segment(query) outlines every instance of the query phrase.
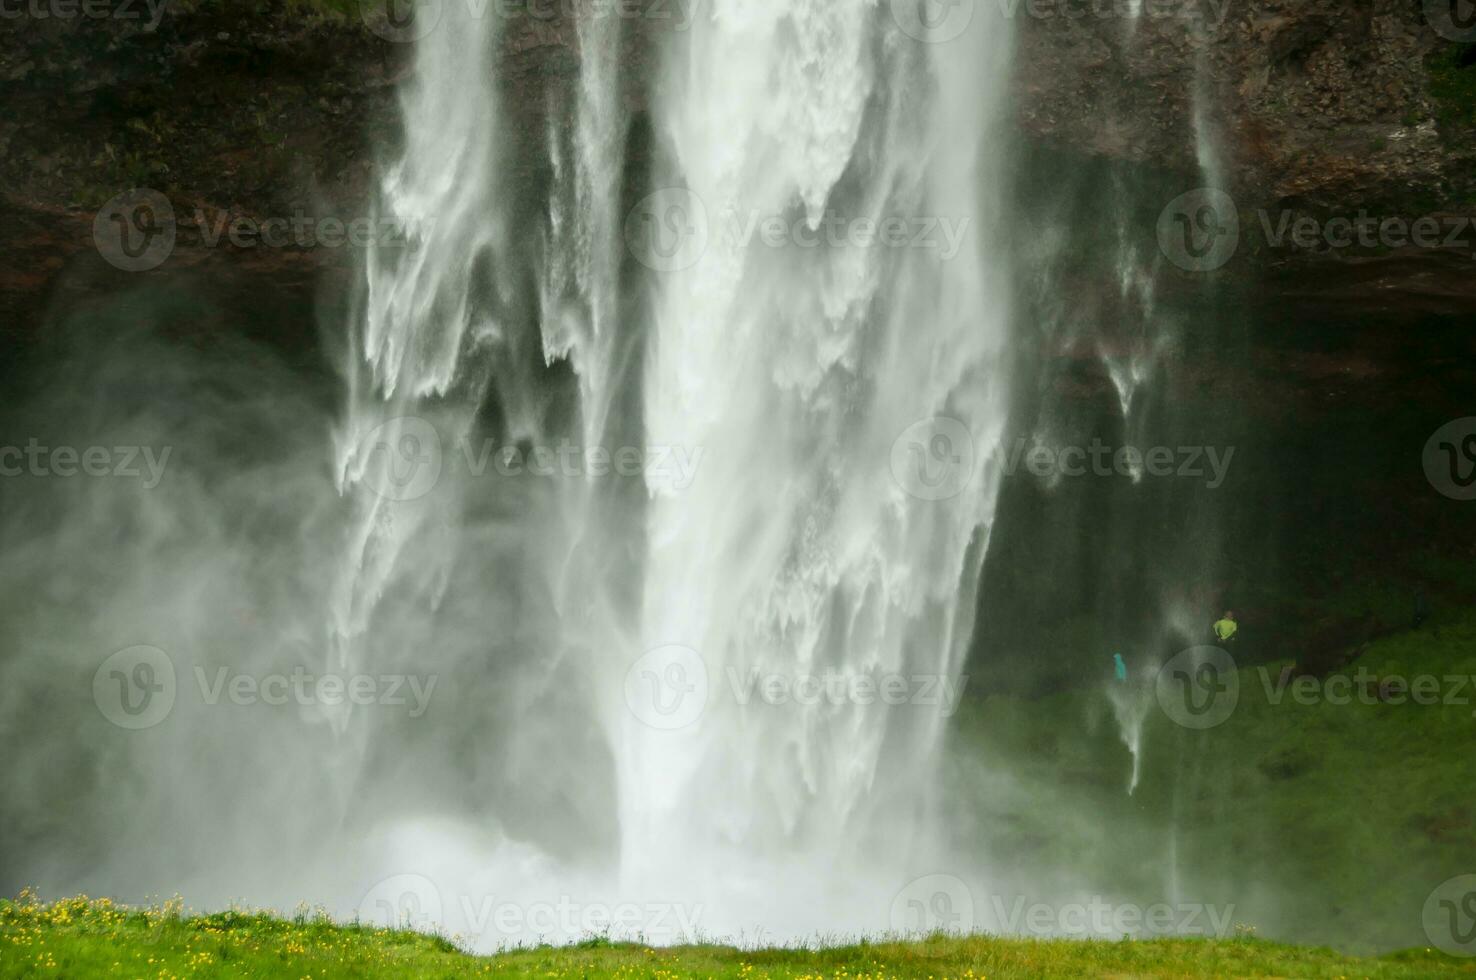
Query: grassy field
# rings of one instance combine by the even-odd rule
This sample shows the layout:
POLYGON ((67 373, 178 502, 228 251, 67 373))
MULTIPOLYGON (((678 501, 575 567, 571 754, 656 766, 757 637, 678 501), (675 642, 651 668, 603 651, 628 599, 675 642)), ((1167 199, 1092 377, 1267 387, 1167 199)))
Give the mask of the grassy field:
MULTIPOLYGON (((1163 902, 1171 845, 1178 860, 1180 899, 1233 909, 1233 921, 1267 937, 1373 954, 1425 942, 1420 912, 1432 888, 1454 875, 1476 872, 1476 754, 1476 611, 1449 611, 1434 625, 1384 636, 1317 691, 1346 692, 1360 671, 1374 678, 1433 678, 1443 702, 1432 704, 1318 696, 1300 699, 1277 685, 1287 661, 1241 666, 1237 704, 1225 722, 1203 731, 1180 727, 1158 706, 1151 684, 1133 689, 1143 714, 1139 786, 1127 794, 1133 763, 1102 685, 1031 701, 998 697, 968 707, 956 746, 961 768, 952 785, 989 788, 949 806, 974 820, 955 847, 981 849, 994 858, 993 872, 1044 889, 1033 901, 1049 897, 1052 868, 1088 893, 1110 889, 1122 901, 1163 902), (976 770, 988 767, 1006 775, 992 780, 976 770)), ((1235 655, 1253 664, 1254 648, 1246 645, 1235 655)))
POLYGON ((1350 958, 1328 950, 1285 946, 1254 939, 1120 941, 1033 941, 983 936, 869 943, 836 948, 744 950, 714 945, 659 948, 594 939, 576 946, 520 949, 489 956, 468 955, 449 940, 417 933, 334 923, 323 917, 302 914, 286 919, 255 911, 188 916, 177 904, 148 909, 123 908, 105 899, 71 898, 46 904, 26 895, 0 904, 0 977, 54 976, 324 978, 329 977, 418 978, 492 975, 547 978, 611 977, 664 979, 677 977, 766 978, 960 978, 1174 977, 1423 978, 1476 975, 1476 960, 1457 960, 1433 950, 1414 949, 1379 958, 1350 958))

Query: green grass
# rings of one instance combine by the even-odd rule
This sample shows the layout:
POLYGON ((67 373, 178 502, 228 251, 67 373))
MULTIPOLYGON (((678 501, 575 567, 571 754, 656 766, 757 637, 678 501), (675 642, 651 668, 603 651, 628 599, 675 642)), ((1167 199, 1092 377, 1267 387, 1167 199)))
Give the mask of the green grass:
POLYGON ((59 976, 319 978, 326 977, 403 978, 486 976, 553 978, 610 977, 659 980, 678 977, 758 978, 973 978, 1182 977, 1423 978, 1476 975, 1476 961, 1452 959, 1436 951, 1414 949, 1380 958, 1351 958, 1328 950, 1284 946, 1256 939, 1116 941, 1036 941, 979 936, 868 943, 833 948, 744 950, 714 945, 659 948, 594 939, 575 946, 520 949, 489 956, 470 956, 442 937, 354 925, 336 925, 320 915, 284 919, 264 913, 232 911, 208 915, 185 915, 178 904, 136 910, 82 896, 45 904, 25 895, 14 901, 0 901, 0 977, 59 976))
MULTIPOLYGON (((1149 678, 1134 677, 1144 716, 1140 784, 1130 797, 1126 791, 1132 762, 1101 684, 1033 701, 990 696, 961 719, 954 745, 957 766, 1004 774, 992 782, 967 771, 951 781, 964 794, 949 807, 971 814, 968 843, 995 860, 995 873, 1027 882, 1049 882, 1052 871, 1090 893, 1100 890, 1140 904, 1168 900, 1166 880, 1175 880, 1179 900, 1233 908, 1233 920, 1267 937, 1372 953, 1424 943, 1421 908, 1433 888, 1456 874, 1476 873, 1476 754, 1476 683, 1453 692, 1464 704, 1335 703, 1321 696, 1301 704, 1290 689, 1277 699, 1275 690, 1284 661, 1240 669, 1238 703, 1226 722, 1208 730, 1182 729, 1159 709, 1149 678)), ((1339 675, 1476 676, 1476 613, 1440 610, 1427 628, 1384 636, 1339 675)), ((1254 662, 1253 638, 1247 637, 1235 656, 1254 662)))

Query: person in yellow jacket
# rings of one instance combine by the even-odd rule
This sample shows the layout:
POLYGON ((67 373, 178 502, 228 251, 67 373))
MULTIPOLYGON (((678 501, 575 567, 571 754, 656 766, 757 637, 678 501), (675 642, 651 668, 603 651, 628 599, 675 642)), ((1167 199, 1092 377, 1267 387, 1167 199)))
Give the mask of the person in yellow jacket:
POLYGON ((1233 611, 1227 610, 1221 619, 1213 624, 1214 635, 1219 642, 1228 643, 1234 640, 1238 628, 1233 611))

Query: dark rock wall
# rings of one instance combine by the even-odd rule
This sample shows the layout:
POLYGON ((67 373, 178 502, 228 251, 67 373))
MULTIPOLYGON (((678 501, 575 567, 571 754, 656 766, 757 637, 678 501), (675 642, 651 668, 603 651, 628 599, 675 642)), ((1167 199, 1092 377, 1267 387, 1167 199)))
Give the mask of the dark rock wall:
MULTIPOLYGON (((1242 246, 1221 274, 1220 302, 1233 304, 1234 342, 1187 343, 1174 376, 1200 402, 1230 404, 1262 444, 1242 451, 1236 491, 1247 504, 1228 516, 1229 567, 1216 594, 1253 593, 1267 623, 1302 615, 1272 594, 1289 590, 1310 597, 1319 623, 1349 575, 1374 566, 1387 548, 1470 547, 1448 501, 1431 498, 1416 469, 1422 434, 1458 414, 1469 386, 1476 290, 1471 228, 1464 247, 1288 247, 1267 242, 1264 228, 1286 218, 1468 216, 1476 199, 1476 63, 1470 48, 1431 26, 1421 0, 1151 0, 1135 26, 1118 14, 1126 0, 1022 0, 1014 5, 1017 36, 1016 100, 1023 172, 1045 158, 1148 171, 1166 199, 1137 201, 1149 236, 1158 206, 1200 182, 1200 134, 1206 134, 1240 214, 1242 246)), ((344 14, 273 0, 256 4, 199 2, 171 4, 155 27, 129 19, 0 19, 0 358, 13 365, 53 305, 139 283, 101 262, 92 240, 92 215, 110 197, 133 186, 161 190, 179 212, 263 218, 307 211, 350 218, 366 213, 379 169, 399 138, 397 86, 411 66, 412 48, 376 35, 352 4, 344 14)), ((353 252, 343 248, 209 248, 185 225, 162 275, 190 270, 242 297, 273 295, 266 340, 300 354, 317 343, 314 304, 352 276, 353 252)), ((579 75, 578 27, 562 13, 552 19, 512 16, 500 34, 502 83, 520 186, 537 188, 549 111, 563 119, 579 75)), ((638 135, 659 33, 673 26, 632 20, 619 38, 619 85, 638 135)), ((1088 262, 1064 288, 1111 298, 1109 277, 1088 262)), ((1163 290, 1193 296, 1204 283, 1165 264, 1163 290)), ((1101 400, 1104 379, 1090 370, 1085 356, 1078 395, 1101 400)), ((1042 595, 1062 565, 1035 568, 1042 595)), ((1382 565, 1393 574, 1419 574, 1396 560, 1382 565)), ((1038 614, 1047 621, 1060 611, 1046 598, 1038 614)), ((1017 489, 1018 507, 1046 506, 1017 489)), ((1331 632, 1362 608, 1335 615, 1331 632)), ((1081 350, 1046 355, 1083 359, 1081 350)))

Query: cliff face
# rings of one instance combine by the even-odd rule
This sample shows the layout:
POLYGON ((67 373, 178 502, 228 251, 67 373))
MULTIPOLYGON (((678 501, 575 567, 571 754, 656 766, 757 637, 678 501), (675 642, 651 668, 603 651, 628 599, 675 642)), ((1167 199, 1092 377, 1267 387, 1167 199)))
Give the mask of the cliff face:
MULTIPOLYGON (((1297 247, 1283 234, 1298 217, 1391 219, 1467 215, 1476 196, 1475 61, 1439 13, 1440 0, 1137 0, 1142 13, 1128 17, 1133 0, 998 0, 1013 14, 1018 40, 1016 89, 1020 131, 1027 140, 1072 153, 1117 159, 1178 175, 1186 189, 1204 181, 1199 164, 1208 161, 1238 206, 1243 241, 1232 272, 1253 277, 1314 313, 1319 309, 1460 314, 1476 299, 1469 265, 1476 228, 1456 247, 1420 247, 1387 236, 1341 248, 1319 233, 1297 247)), ((0 117, 0 244, 8 258, 0 272, 0 313, 12 327, 34 316, 55 272, 92 248, 91 223, 96 209, 120 190, 142 186, 160 190, 187 217, 290 215, 295 207, 350 218, 364 213, 378 163, 375 149, 393 141, 397 130, 396 84, 408 69, 412 46, 387 40, 355 6, 348 13, 310 12, 298 5, 181 3, 154 12, 139 1, 107 17, 6 19, 0 55, 6 110, 0 117)), ((525 139, 541 139, 549 89, 566 92, 579 71, 576 27, 562 11, 550 19, 510 16, 502 36, 508 103, 525 139)), ((345 266, 348 249, 263 249, 231 257, 241 269, 310 280, 314 268, 345 266)), ((627 102, 639 110, 653 32, 673 26, 631 21, 619 55, 627 102)), ((219 257, 192 253, 201 241, 197 221, 185 220, 172 261, 186 265, 219 257)))
POLYGON ((1246 5, 1214 0, 1148 0, 1138 19, 1100 15, 1123 7, 1108 0, 1040 0, 1046 16, 1020 18, 1019 100, 1022 129, 1031 139, 1178 172, 1187 190, 1204 164, 1232 194, 1241 228, 1238 270, 1306 315, 1460 315, 1476 300, 1469 269, 1476 238, 1470 219, 1476 203, 1476 55, 1440 0, 1258 0, 1246 5), (1354 223, 1353 235, 1344 234, 1340 221, 1354 223), (1412 228, 1426 218, 1418 238, 1412 228))
MULTIPOLYGON (((93 246, 93 215, 113 195, 139 186, 165 193, 182 219, 171 267, 188 267, 218 256, 198 247, 198 229, 190 219, 197 208, 214 221, 219 213, 268 215, 309 199, 327 208, 359 208, 370 185, 373 135, 394 126, 393 90, 404 57, 355 22, 213 6, 167 7, 154 17, 141 5, 109 7, 110 17, 24 18, 1 21, 0 75, 5 87, 5 111, 0 114, 0 249, 0 320, 8 331, 31 330, 53 291, 119 288, 93 246)), ((310 290, 318 266, 339 260, 337 253, 274 249, 241 251, 230 264, 235 275, 268 277, 274 290, 310 290)))
MULTIPOLYGON (((135 187, 160 192, 173 207, 178 236, 164 269, 205 267, 213 277, 261 279, 263 287, 311 298, 317 276, 346 274, 352 264, 350 248, 327 246, 237 247, 219 234, 232 220, 354 219, 367 214, 386 148, 395 144, 399 131, 398 86, 413 64, 413 45, 391 41, 380 17, 350 2, 347 12, 313 11, 300 4, 173 2, 153 17, 143 0, 114 0, 115 16, 0 19, 0 77, 6 86, 0 132, 0 320, 7 331, 25 331, 44 307, 53 286, 74 292, 118 287, 118 280, 99 260, 93 237, 93 216, 114 196, 135 187)), ((513 105, 526 110, 521 133, 542 132, 531 118, 542 112, 549 80, 555 88, 578 76, 574 23, 512 18, 503 34, 505 75, 513 105)))
MULTIPOLYGON (((1432 81, 1431 63, 1459 48, 1430 24, 1419 4, 1400 0, 1264 0, 1242 5, 1223 0, 1176 0, 1147 6, 1137 20, 1095 15, 1021 18, 1021 120, 1028 133, 1105 154, 1187 170, 1195 166, 1196 120, 1221 147, 1233 186, 1255 203, 1288 202, 1333 208, 1410 203, 1411 194, 1464 200, 1476 186, 1469 129, 1458 125, 1432 81)), ((1060 0, 1060 8, 1111 7, 1107 0, 1060 0)))
MULTIPOLYGON (((1139 17, 1121 15, 1134 0, 979 0, 1015 10, 1017 123, 1026 153, 1019 197, 1059 195, 1058 176, 1075 182, 1072 218, 1101 225, 1107 172, 1135 174, 1134 222, 1151 244, 1156 220, 1177 194, 1212 181, 1230 193, 1240 246, 1219 271, 1225 319, 1249 323, 1194 335, 1168 397, 1212 420, 1220 406, 1247 430, 1220 433, 1219 445, 1241 445, 1249 474, 1227 498, 1245 505, 1227 517, 1232 567, 1226 586, 1264 624, 1309 621, 1309 649, 1341 649, 1344 619, 1316 619, 1360 573, 1374 568, 1403 583, 1420 580, 1417 548, 1474 539, 1418 472, 1419 447, 1437 426, 1467 413, 1476 371, 1467 319, 1476 311, 1476 226, 1467 222, 1476 193, 1476 55, 1427 15, 1436 0, 1142 0, 1139 17), (1439 224, 1435 245, 1378 234, 1368 243, 1327 233, 1337 220, 1439 224), (1317 600, 1295 609, 1279 607, 1280 593, 1317 600), (1304 221, 1312 230, 1301 245, 1292 230, 1304 221)), ((397 86, 411 66, 412 46, 388 40, 358 13, 316 13, 266 0, 255 6, 206 2, 172 5, 156 23, 125 19, 0 20, 0 370, 33 339, 51 302, 115 296, 151 276, 195 271, 281 349, 322 370, 313 310, 354 272, 351 248, 239 246, 209 238, 224 220, 286 218, 298 212, 349 220, 367 213, 385 150, 398 140, 397 86), (178 239, 166 263, 141 277, 108 264, 94 242, 94 217, 108 199, 137 186, 165 195, 178 217, 178 239)), ((561 14, 549 21, 521 15, 504 24, 500 72, 516 166, 536 170, 550 106, 562 114, 579 79, 577 26, 561 14)), ((1033 531, 996 567, 1021 580, 1020 596, 1067 603, 1071 592, 1089 594, 1095 563, 1136 556, 1078 533, 1071 513, 1055 522, 1084 557, 1059 565, 1032 555, 1033 531), (1080 567, 1076 586, 1061 574, 1064 566, 1080 567)), ((1123 298, 1098 227, 1094 262, 1062 261, 1058 293, 1111 326, 1123 298)), ((628 23, 615 57, 636 134, 661 24, 628 23)), ((1097 348, 1047 352, 1078 404, 1116 399, 1097 348)), ((1206 281, 1165 258, 1161 286, 1191 294, 1206 281)), ((1024 506, 1042 509, 1019 528, 1052 527, 1055 513, 1021 491, 1024 506)))

